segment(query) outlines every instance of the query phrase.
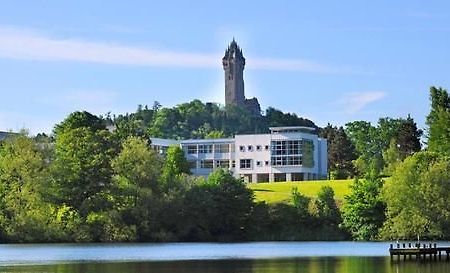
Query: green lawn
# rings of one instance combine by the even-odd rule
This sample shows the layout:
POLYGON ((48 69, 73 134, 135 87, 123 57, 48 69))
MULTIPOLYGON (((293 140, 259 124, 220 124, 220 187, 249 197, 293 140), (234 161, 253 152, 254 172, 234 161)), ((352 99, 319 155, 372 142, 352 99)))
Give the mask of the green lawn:
POLYGON ((340 204, 343 200, 345 195, 349 193, 349 186, 353 180, 328 180, 310 181, 288 182, 259 183, 249 183, 248 187, 254 191, 256 201, 266 201, 267 203, 290 202, 291 196, 292 188, 297 187, 299 192, 307 196, 315 198, 321 187, 325 185, 331 186, 335 193, 335 198, 340 204))

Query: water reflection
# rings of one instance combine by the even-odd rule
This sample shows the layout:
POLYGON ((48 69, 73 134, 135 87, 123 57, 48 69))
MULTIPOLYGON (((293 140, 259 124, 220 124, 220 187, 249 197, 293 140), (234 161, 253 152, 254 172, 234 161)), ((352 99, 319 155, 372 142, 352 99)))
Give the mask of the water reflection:
POLYGON ((230 260, 196 261, 154 262, 121 262, 95 263, 91 262, 83 263, 36 265, 8 266, 0 267, 0 272, 54 273, 92 273, 97 272, 124 273, 152 272, 163 273, 258 273, 300 273, 304 272, 313 273, 396 273, 445 273, 450 272, 450 263, 443 261, 439 262, 419 263, 414 261, 391 263, 388 257, 326 257, 322 258, 316 257, 314 258, 282 259, 254 260, 230 260))

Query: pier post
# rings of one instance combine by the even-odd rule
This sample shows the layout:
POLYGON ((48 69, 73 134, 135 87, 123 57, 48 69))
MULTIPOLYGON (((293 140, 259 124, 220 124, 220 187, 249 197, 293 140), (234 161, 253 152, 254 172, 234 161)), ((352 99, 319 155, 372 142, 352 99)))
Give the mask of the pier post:
MULTIPOLYGON (((437 248, 437 244, 435 242, 433 246, 435 250, 434 255, 434 259, 436 262, 437 258, 437 252, 438 252, 437 248)), ((439 252, 440 254, 440 251, 439 252)))
POLYGON ((389 247, 390 253, 390 257, 392 262, 393 260, 393 253, 392 255, 391 251, 393 248, 393 244, 390 244, 390 249, 389 247))

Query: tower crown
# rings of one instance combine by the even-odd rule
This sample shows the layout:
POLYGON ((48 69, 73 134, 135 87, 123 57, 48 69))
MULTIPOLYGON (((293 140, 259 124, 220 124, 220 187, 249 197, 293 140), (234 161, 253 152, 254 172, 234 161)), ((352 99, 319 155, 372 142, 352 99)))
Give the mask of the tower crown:
POLYGON ((234 38, 233 38, 232 42, 229 45, 225 52, 225 54, 223 58, 224 62, 226 60, 237 59, 242 61, 245 66, 245 59, 243 56, 242 49, 239 47, 234 38))

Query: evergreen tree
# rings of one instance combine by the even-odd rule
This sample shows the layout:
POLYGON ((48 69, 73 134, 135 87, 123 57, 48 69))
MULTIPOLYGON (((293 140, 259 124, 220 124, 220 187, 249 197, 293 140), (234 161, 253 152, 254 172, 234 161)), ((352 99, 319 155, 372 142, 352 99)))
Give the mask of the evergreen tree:
POLYGON ((352 161, 356 159, 355 153, 355 149, 353 144, 347 136, 342 126, 335 131, 334 136, 329 144, 328 151, 329 171, 331 172, 334 179, 344 179, 349 177, 354 174, 354 169, 352 161))
POLYGON ((428 127, 428 150, 434 152, 450 155, 450 131, 447 129, 450 125, 450 98, 447 90, 441 88, 431 87, 430 92, 431 109, 429 114, 426 119, 426 123, 428 127))
POLYGON ((418 129, 416 124, 412 118, 408 115, 407 119, 402 121, 399 126, 396 139, 396 143, 399 151, 401 160, 405 159, 408 156, 412 155, 412 154, 421 150, 421 146, 420 139, 423 133, 422 130, 418 129))

